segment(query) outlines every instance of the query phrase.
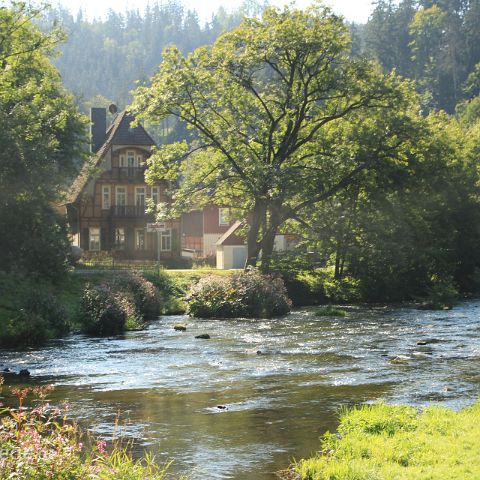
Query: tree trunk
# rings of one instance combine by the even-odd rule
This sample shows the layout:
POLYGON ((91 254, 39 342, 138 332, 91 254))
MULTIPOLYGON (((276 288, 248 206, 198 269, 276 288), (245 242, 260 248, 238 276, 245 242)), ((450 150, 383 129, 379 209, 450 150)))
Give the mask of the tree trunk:
POLYGON ((256 201, 251 213, 249 221, 250 227, 247 237, 247 257, 245 267, 245 271, 249 266, 255 267, 257 262, 260 250, 260 245, 258 241, 258 237, 261 225, 265 215, 266 208, 264 202, 260 201, 256 201))
POLYGON ((274 250, 275 238, 279 228, 280 224, 279 206, 276 205, 270 208, 269 224, 264 233, 261 243, 261 250, 262 254, 261 269, 262 273, 269 273, 270 269, 271 258, 274 250))

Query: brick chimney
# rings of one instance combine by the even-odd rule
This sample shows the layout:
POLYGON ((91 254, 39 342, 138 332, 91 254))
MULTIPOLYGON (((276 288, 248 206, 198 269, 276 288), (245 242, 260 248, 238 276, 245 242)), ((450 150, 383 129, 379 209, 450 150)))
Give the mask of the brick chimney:
POLYGON ((104 143, 106 135, 106 108, 91 108, 91 152, 96 153, 104 143))

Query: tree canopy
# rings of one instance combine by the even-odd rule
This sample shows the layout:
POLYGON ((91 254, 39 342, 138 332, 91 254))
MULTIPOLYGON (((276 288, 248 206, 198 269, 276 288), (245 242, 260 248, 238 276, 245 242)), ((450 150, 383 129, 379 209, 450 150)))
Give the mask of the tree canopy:
POLYGON ((151 159, 150 178, 166 177, 172 180, 182 179, 173 195, 174 210, 212 201, 236 209, 249 221, 248 242, 248 261, 254 264, 262 251, 264 268, 268 270, 268 259, 272 251, 275 235, 288 219, 300 219, 307 208, 332 196, 350 184, 361 172, 393 159, 403 159, 404 146, 415 132, 414 97, 410 94, 411 86, 393 73, 384 74, 374 62, 350 56, 350 33, 342 19, 323 6, 314 5, 303 11, 288 7, 281 10, 272 7, 264 10, 262 17, 245 18, 239 27, 223 35, 210 47, 199 48, 185 58, 177 48, 169 48, 164 54, 164 59, 150 86, 137 88, 133 108, 141 117, 157 122, 168 116, 176 117, 194 131, 196 140, 163 146, 151 159))
POLYGON ((84 128, 84 122, 76 109, 74 99, 64 91, 59 75, 48 59, 56 45, 64 36, 57 28, 43 34, 32 22, 41 14, 41 10, 30 8, 21 3, 13 3, 11 8, 0 8, 0 223, 5 234, 0 237, 0 266, 1 270, 20 269, 54 274, 65 260, 66 236, 62 235, 51 204, 60 200, 59 193, 66 177, 74 172, 74 161, 79 157, 84 128))

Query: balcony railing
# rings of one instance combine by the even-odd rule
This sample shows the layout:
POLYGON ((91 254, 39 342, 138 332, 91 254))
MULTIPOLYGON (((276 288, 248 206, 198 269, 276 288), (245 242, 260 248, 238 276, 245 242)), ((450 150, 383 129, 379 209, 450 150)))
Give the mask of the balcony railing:
POLYGON ((144 177, 145 167, 118 167, 120 168, 115 168, 112 175, 120 180, 129 180, 129 179, 137 181, 144 181, 144 177))
POLYGON ((147 206, 143 205, 116 205, 111 207, 110 211, 110 215, 114 217, 132 218, 135 217, 145 217, 152 215, 145 212, 147 206))

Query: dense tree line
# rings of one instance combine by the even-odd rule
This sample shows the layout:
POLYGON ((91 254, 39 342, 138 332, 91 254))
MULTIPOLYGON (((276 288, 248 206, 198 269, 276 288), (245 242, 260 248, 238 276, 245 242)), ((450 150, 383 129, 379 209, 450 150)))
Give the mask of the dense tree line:
POLYGON ((379 0, 361 35, 358 39, 362 53, 378 58, 387 71, 395 68, 401 75, 414 79, 422 96, 422 106, 425 112, 437 109, 443 109, 452 114, 458 102, 470 98, 479 92, 468 88, 471 83, 471 76, 480 60, 480 0, 402 0, 398 3, 391 0, 379 0))
POLYGON ((75 16, 68 10, 58 7, 52 10, 44 18, 43 22, 46 26, 54 21, 60 22, 69 39, 59 47, 61 55, 54 60, 66 86, 83 102, 99 96, 117 103, 123 109, 131 100, 130 92, 138 82, 148 81, 162 60, 162 53, 165 47, 175 45, 184 53, 189 52, 202 45, 210 44, 224 31, 229 30, 239 23, 243 14, 255 12, 256 4, 246 5, 230 15, 222 8, 212 16, 211 20, 203 25, 195 11, 185 9, 181 3, 176 0, 172 0, 166 3, 153 2, 142 12, 137 9, 131 9, 121 12, 110 10, 104 19, 88 20, 80 10, 75 16))

